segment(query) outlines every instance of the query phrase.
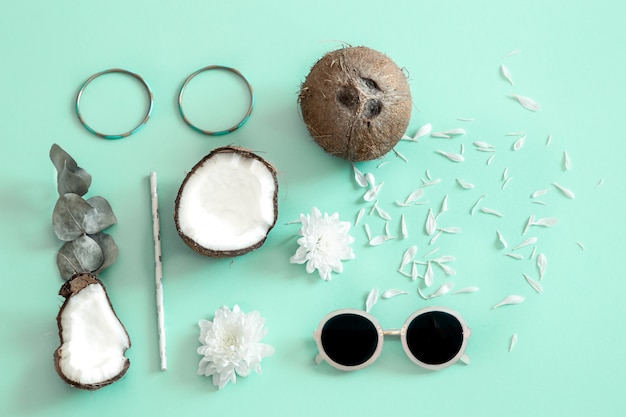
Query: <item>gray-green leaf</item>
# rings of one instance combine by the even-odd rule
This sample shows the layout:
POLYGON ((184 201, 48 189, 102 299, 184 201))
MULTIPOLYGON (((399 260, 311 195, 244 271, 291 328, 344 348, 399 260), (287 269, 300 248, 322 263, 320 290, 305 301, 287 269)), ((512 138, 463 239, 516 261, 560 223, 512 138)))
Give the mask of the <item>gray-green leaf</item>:
POLYGON ((96 209, 97 213, 95 220, 97 224, 97 233, 116 223, 117 221, 116 217, 113 212, 110 205, 107 200, 100 196, 96 196, 88 199, 87 202, 89 205, 96 209))
POLYGON ((52 216, 54 232, 60 240, 67 241, 71 241, 84 234, 93 234, 99 232, 98 227, 98 210, 92 206, 78 195, 71 192, 60 197, 57 201, 52 216))
POLYGON ((57 171, 57 187, 59 195, 63 195, 67 193, 74 193, 82 196, 87 193, 88 188, 91 184, 91 175, 86 171, 78 166, 75 160, 57 144, 53 144, 50 150, 50 158, 57 171))
POLYGON ((62 278, 66 280, 70 279, 75 273, 86 272, 90 273, 99 269, 103 263, 104 259, 104 254, 99 244, 93 239, 88 236, 83 235, 70 242, 67 242, 62 246, 57 254, 57 265, 62 278))
POLYGON ((113 239, 110 235, 102 233, 98 233, 90 236, 100 247, 102 251, 103 255, 103 261, 99 268, 93 272, 97 274, 115 262, 118 254, 118 248, 113 239))

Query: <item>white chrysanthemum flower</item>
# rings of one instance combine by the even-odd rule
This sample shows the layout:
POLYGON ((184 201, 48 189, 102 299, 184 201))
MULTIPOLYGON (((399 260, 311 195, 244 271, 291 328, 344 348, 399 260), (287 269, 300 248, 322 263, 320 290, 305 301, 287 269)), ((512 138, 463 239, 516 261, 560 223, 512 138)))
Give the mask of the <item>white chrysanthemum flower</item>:
POLYGON ((200 329, 200 335, 199 340, 202 345, 197 350, 198 354, 203 355, 198 368, 198 375, 211 376, 213 383, 221 390, 229 381, 236 382, 236 376, 245 377, 253 371, 261 373, 261 361, 263 357, 273 354, 274 350, 272 346, 259 342, 266 335, 266 329, 263 328, 265 321, 256 310, 247 314, 242 312, 236 304, 231 311, 228 307, 224 306, 216 311, 213 321, 202 320, 198 322, 200 329))
POLYGON ((343 269, 340 261, 352 259, 356 256, 349 245, 355 240, 348 232, 351 226, 350 222, 340 221, 337 212, 329 216, 326 212, 322 217, 321 212, 314 206, 310 215, 300 214, 301 227, 299 233, 302 237, 296 242, 300 245, 296 252, 290 259, 291 263, 306 264, 306 273, 311 273, 316 269, 323 280, 331 280, 331 272, 341 273, 343 269))

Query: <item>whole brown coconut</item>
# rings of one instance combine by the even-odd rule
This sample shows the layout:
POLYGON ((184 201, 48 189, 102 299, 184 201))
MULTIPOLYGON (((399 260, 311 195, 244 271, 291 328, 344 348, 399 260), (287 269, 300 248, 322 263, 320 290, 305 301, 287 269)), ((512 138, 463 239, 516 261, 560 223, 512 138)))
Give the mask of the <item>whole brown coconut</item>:
POLYGON ((349 161, 365 161, 379 158, 391 150, 404 134, 410 120, 412 106, 410 90, 405 75, 393 61, 383 54, 366 47, 346 47, 326 54, 313 66, 301 88, 299 99, 303 119, 313 139, 327 152, 349 161))

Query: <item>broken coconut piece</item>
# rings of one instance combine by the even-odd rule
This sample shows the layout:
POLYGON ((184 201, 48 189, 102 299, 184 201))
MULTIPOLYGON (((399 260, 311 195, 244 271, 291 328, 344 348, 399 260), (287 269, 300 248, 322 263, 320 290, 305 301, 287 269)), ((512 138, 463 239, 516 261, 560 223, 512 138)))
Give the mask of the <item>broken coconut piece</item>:
POLYGON ((115 313, 102 283, 93 274, 81 273, 64 283, 59 293, 66 298, 57 316, 57 320, 61 344, 54 353, 54 362, 56 371, 63 380, 76 388, 94 390, 110 384, 121 378, 128 369, 131 361, 123 355, 130 346, 130 339, 124 327, 115 313))
POLYGON ((203 255, 222 258, 242 255, 261 246, 277 220, 277 206, 278 186, 275 169, 266 161, 257 155, 243 148, 223 147, 214 150, 195 165, 185 178, 180 188, 176 199, 174 216, 177 231, 184 242, 196 252, 203 255))

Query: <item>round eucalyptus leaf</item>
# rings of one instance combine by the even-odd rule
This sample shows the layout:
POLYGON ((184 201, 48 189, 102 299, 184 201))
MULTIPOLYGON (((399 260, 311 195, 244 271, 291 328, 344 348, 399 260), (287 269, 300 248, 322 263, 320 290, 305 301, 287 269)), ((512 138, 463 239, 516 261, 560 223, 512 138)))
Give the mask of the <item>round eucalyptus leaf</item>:
POLYGON ((97 231, 96 229, 94 233, 96 233, 101 231, 116 223, 117 221, 116 217, 113 212, 107 200, 100 196, 96 196, 88 199, 87 202, 89 205, 96 209, 97 215, 95 219, 97 231))
POLYGON ((86 171, 78 166, 75 160, 57 144, 53 144, 50 150, 50 158, 57 171, 57 186, 59 195, 63 195, 67 193, 74 193, 82 196, 87 192, 92 180, 91 175, 86 171))
POLYGON ((118 255, 118 248, 113 239, 110 235, 103 233, 98 233, 90 236, 100 247, 102 251, 103 255, 103 261, 99 268, 94 272, 97 274, 99 273, 109 266, 114 263, 118 255))
POLYGON ((91 273, 99 269, 103 263, 104 259, 104 255, 100 246, 95 240, 88 236, 83 235, 75 240, 66 243, 62 246, 57 254, 57 266, 62 277, 66 280, 70 278, 76 273, 86 272, 91 273))
POLYGON ((57 201, 52 216, 54 232, 60 240, 67 241, 71 241, 86 233, 97 233, 97 210, 78 195, 71 192, 60 197, 57 201))

